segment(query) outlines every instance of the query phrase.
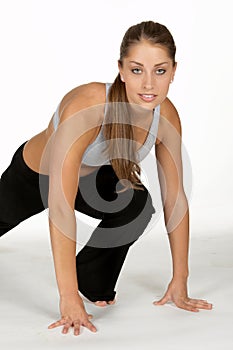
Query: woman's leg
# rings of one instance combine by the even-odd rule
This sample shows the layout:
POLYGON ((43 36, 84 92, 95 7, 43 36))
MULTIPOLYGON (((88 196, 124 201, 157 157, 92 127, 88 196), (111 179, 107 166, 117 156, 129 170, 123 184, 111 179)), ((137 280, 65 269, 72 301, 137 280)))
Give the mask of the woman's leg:
MULTIPOLYGON (((79 281, 79 289, 87 298, 93 301, 102 300, 113 300, 115 293, 114 288, 129 248, 133 243, 143 232, 151 218, 154 210, 148 191, 130 190, 117 195, 115 191, 118 180, 111 166, 103 166, 99 170, 84 178, 80 178, 79 185, 79 190, 76 198, 75 209, 88 215, 102 220, 86 245, 77 256, 77 269, 79 281)), ((42 211, 48 207, 48 176, 39 174, 30 169, 24 161, 22 154, 25 142, 16 151, 9 166, 0 177, 0 237, 24 220, 42 211)))
POLYGON ((0 180, 0 237, 24 220, 44 210, 47 205, 48 181, 48 176, 44 175, 40 175, 29 168, 24 161, 22 154, 24 146, 26 142, 24 142, 16 151, 8 168, 2 173, 0 180), (41 198, 42 192, 44 195, 43 202, 41 198))
POLYGON ((76 199, 76 209, 88 215, 98 218, 102 220, 83 249, 78 254, 76 260, 79 288, 82 294, 92 301, 109 301, 114 299, 115 293, 114 289, 127 254, 130 247, 140 236, 144 231, 155 211, 152 202, 150 195, 144 186, 144 191, 140 190, 128 190, 117 195, 115 191, 118 180, 111 166, 107 166, 100 167, 99 171, 80 179, 79 184, 79 190, 76 199))

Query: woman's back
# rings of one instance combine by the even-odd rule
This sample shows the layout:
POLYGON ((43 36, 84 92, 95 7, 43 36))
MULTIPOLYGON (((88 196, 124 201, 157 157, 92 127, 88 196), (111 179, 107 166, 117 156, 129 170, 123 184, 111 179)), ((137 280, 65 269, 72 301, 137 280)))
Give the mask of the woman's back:
MULTIPOLYGON (((59 111, 60 117, 60 123, 64 121, 62 114, 62 112, 69 107, 71 115, 79 112, 78 111, 87 109, 97 105, 103 105, 106 100, 106 91, 104 83, 90 83, 88 84, 82 85, 75 88, 68 92, 61 101, 59 111)), ((46 146, 51 137, 54 132, 54 128, 53 115, 49 122, 48 127, 44 130, 31 138, 24 147, 23 154, 24 159, 27 165, 33 170, 44 174, 48 174, 48 164, 43 166, 43 171, 41 171, 40 166, 41 159, 46 146)), ((93 130, 93 141, 94 141, 100 129, 99 112, 96 116, 96 122, 97 128, 93 130)), ((86 172, 83 168, 83 174, 79 174, 84 176, 86 172)), ((47 147, 46 152, 50 153, 49 152, 49 147, 47 147)))

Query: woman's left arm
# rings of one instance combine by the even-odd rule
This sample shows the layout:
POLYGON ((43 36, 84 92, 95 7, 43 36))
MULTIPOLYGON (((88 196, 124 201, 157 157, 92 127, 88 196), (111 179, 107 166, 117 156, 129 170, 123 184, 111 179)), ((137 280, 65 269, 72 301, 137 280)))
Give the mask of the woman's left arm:
POLYGON ((165 294, 162 299, 153 303, 156 305, 162 305, 169 301, 174 302, 177 307, 187 310, 196 312, 200 309, 212 309, 212 305, 205 300, 188 298, 187 283, 189 272, 188 263, 189 241, 189 212, 188 203, 183 186, 183 169, 181 152, 182 138, 181 124, 179 116, 173 104, 167 98, 161 106, 161 114, 158 135, 160 143, 156 145, 156 154, 161 194, 164 210, 164 218, 172 255, 173 273, 172 279, 165 294))

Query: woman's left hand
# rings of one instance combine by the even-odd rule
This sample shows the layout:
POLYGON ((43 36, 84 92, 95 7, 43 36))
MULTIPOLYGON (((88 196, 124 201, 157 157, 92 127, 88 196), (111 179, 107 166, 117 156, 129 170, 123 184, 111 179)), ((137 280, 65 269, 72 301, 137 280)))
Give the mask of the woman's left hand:
POLYGON ((179 308, 194 312, 198 312, 200 308, 201 309, 204 309, 211 310, 213 305, 209 303, 205 300, 199 299, 193 299, 188 297, 187 288, 187 282, 182 280, 178 280, 172 279, 168 286, 167 290, 164 296, 158 301, 154 301, 153 304, 156 305, 163 305, 169 301, 174 302, 175 305, 179 308))

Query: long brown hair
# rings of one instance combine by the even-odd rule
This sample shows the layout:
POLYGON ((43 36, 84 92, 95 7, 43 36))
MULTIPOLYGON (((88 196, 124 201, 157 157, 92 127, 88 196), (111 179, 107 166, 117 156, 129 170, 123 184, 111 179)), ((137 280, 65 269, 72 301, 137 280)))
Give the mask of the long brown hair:
MULTIPOLYGON (((131 112, 126 93, 125 86, 120 77, 119 73, 111 86, 108 97, 108 103, 109 103, 106 114, 106 122, 104 126, 104 135, 108 143, 108 148, 111 164, 119 180, 126 179, 127 183, 123 185, 124 189, 131 187, 137 189, 143 189, 140 178, 141 170, 138 162, 136 148, 133 136, 133 129, 131 121, 131 112)), ((151 21, 145 21, 130 27, 126 32, 123 38, 120 48, 120 53, 119 64, 123 65, 123 59, 126 57, 131 46, 143 40, 147 40, 152 44, 160 44, 166 48, 170 58, 173 60, 173 64, 175 65, 175 59, 176 47, 172 36, 168 29, 164 25, 151 21)))

